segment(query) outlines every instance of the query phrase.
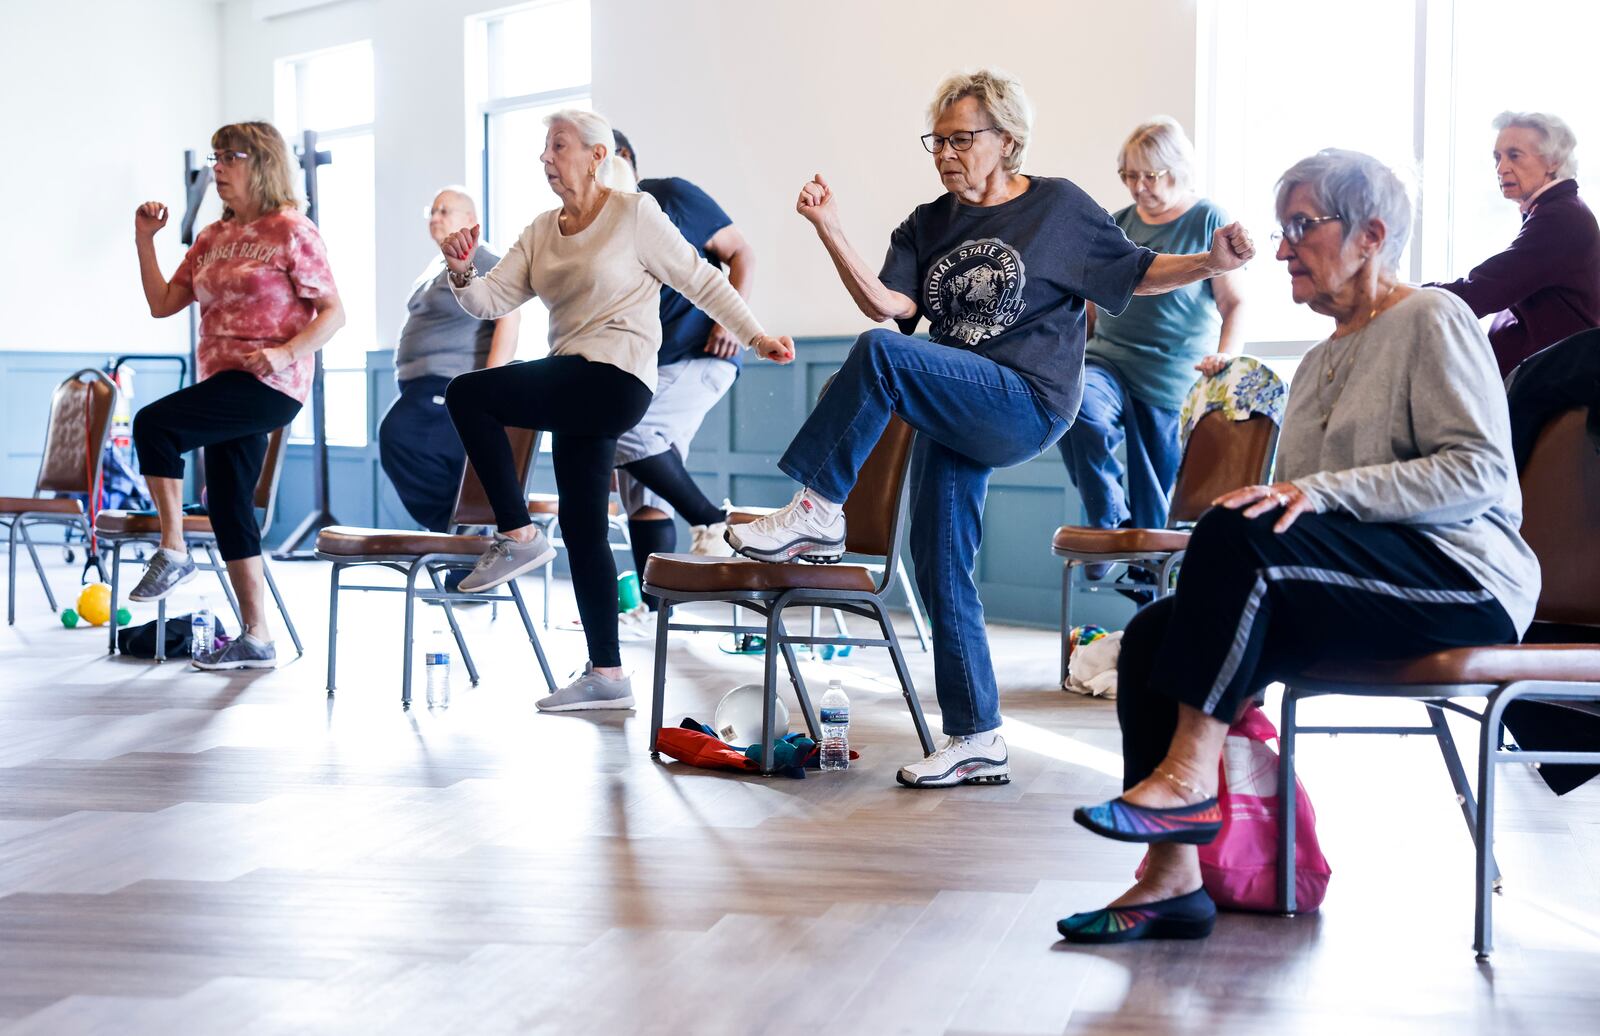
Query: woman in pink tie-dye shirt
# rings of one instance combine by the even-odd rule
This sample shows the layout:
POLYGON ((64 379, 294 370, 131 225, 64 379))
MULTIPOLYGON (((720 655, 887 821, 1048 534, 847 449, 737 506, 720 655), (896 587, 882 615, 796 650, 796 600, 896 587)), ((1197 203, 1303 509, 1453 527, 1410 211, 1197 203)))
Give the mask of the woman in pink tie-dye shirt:
POLYGON ((193 659, 201 669, 271 668, 276 662, 264 606, 260 535, 252 503, 270 433, 294 419, 309 394, 315 354, 345 322, 319 231, 298 209, 292 178, 293 163, 281 134, 267 122, 227 125, 212 135, 214 180, 225 210, 221 219, 202 230, 170 281, 162 277, 154 250, 153 237, 168 221, 167 207, 148 201, 136 211, 135 230, 143 286, 153 317, 173 316, 197 301, 201 310, 197 383, 143 407, 134 422, 134 442, 160 516, 162 543, 130 597, 136 601, 159 601, 196 573, 183 538, 182 487, 185 451, 204 447, 209 518, 241 607, 244 634, 226 647, 193 659))

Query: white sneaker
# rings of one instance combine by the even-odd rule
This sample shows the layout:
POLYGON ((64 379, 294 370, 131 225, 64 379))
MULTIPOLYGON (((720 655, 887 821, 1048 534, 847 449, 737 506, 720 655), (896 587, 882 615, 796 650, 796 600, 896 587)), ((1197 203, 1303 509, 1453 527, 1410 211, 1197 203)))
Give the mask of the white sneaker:
POLYGON ((902 768, 897 772, 897 782, 904 786, 915 788, 944 788, 965 784, 1004 784, 1010 781, 1007 749, 1003 738, 997 735, 990 745, 979 744, 978 736, 949 736, 944 745, 920 761, 902 768))
POLYGON ((717 557, 732 557, 734 552, 725 538, 728 527, 725 521, 702 526, 692 526, 690 530, 692 538, 691 553, 698 556, 717 557))
POLYGON ((818 563, 835 563, 843 556, 845 545, 845 519, 841 508, 829 520, 822 515, 821 510, 801 489, 788 505, 753 522, 728 527, 725 536, 728 543, 740 554, 765 562, 785 562, 797 559, 818 563))

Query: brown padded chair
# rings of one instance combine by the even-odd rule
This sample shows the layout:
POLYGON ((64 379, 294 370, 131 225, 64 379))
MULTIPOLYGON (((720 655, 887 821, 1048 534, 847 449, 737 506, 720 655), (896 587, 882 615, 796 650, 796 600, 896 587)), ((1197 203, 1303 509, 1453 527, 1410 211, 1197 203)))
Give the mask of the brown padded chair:
MULTIPOLYGON (((401 705, 408 710, 411 702, 415 601, 440 603, 473 685, 480 681, 477 670, 454 613, 452 601, 510 601, 515 604, 548 687, 554 692, 556 683, 515 579, 505 584, 508 595, 447 590, 440 575, 451 570, 471 569, 493 541, 491 535, 468 533, 469 529, 495 526, 496 520, 479 478, 468 461, 464 471, 452 517, 452 533, 331 526, 320 530, 316 543, 316 557, 331 562, 327 686, 330 695, 335 691, 339 596, 342 590, 404 593, 403 655, 401 705), (377 565, 405 576, 404 586, 341 585, 341 574, 346 568, 377 565), (434 589, 418 589, 417 580, 426 573, 434 589)), ((507 428, 519 483, 525 488, 537 450, 538 434, 530 429, 507 428)))
POLYGON ((1190 532, 1181 526, 1195 523, 1218 496, 1265 479, 1275 453, 1279 424, 1267 416, 1258 414, 1237 422, 1215 409, 1202 417, 1193 430, 1186 445, 1174 485, 1167 529, 1059 527, 1052 537, 1052 553, 1064 559, 1062 578, 1060 680, 1067 680, 1072 604, 1072 576, 1075 566, 1104 563, 1123 563, 1156 575, 1153 591, 1158 598, 1172 592, 1175 574, 1187 548, 1190 532))
MULTIPOLYGON (((130 543, 160 543, 160 517, 150 513, 107 509, 96 516, 95 528, 98 539, 110 547, 111 611, 114 615, 118 608, 123 545, 130 543)), ((287 442, 287 428, 280 428, 270 433, 262 469, 253 493, 253 508, 260 513, 260 527, 264 535, 271 525, 287 442)), ((183 538, 191 550, 197 547, 205 550, 208 561, 195 563, 198 570, 215 572, 242 630, 243 618, 224 563, 217 552, 216 539, 209 517, 205 515, 184 515, 183 538)), ((261 557, 264 577, 296 650, 296 658, 303 654, 303 646, 264 551, 261 557)), ((158 601, 157 629, 165 629, 167 601, 158 601)), ((165 661, 165 637, 156 637, 156 662, 165 661)), ((108 653, 117 652, 116 624, 111 623, 109 633, 108 653)))
POLYGON ((43 452, 32 497, 0 497, 0 523, 8 527, 8 624, 15 624, 16 567, 19 543, 28 550, 52 614, 58 607, 28 529, 37 526, 65 526, 81 530, 87 542, 92 534, 82 503, 69 497, 44 497, 45 493, 75 493, 91 500, 98 484, 117 391, 116 384, 101 371, 82 368, 57 385, 52 397, 43 452))
POLYGON ((820 727, 797 664, 793 643, 887 647, 925 755, 935 749, 899 641, 888 616, 887 595, 895 572, 904 512, 904 491, 914 432, 904 421, 894 418, 866 461, 844 505, 847 528, 846 551, 883 558, 876 572, 857 564, 766 563, 743 558, 719 558, 688 554, 653 554, 646 565, 642 589, 664 601, 657 615, 650 750, 653 758, 659 758, 658 745, 663 716, 668 638, 671 630, 765 634, 762 773, 772 773, 775 704, 777 699, 777 646, 781 651, 809 731, 820 740, 820 727), (792 636, 786 631, 782 615, 791 606, 835 608, 876 621, 883 635, 875 639, 834 636, 792 636), (703 601, 733 603, 767 617, 765 626, 682 623, 671 619, 675 603, 703 601))
MULTIPOLYGON (((1503 712, 1512 701, 1534 699, 1587 710, 1600 700, 1600 644, 1523 644, 1445 650, 1395 664, 1320 665, 1286 683, 1281 719, 1279 788, 1294 788, 1296 736, 1309 733, 1427 734, 1436 737, 1476 847, 1475 929, 1474 947, 1481 962, 1492 952, 1492 894, 1499 889, 1498 870, 1492 853, 1496 766, 1507 763, 1553 764, 1574 763, 1600 764, 1600 748, 1585 752, 1510 751, 1502 747, 1503 712), (1430 722, 1425 726, 1309 726, 1296 723, 1298 702, 1324 694, 1418 700, 1425 704, 1430 722), (1480 722, 1476 803, 1446 721, 1446 710, 1480 722), (1452 699, 1486 697, 1484 709, 1475 712, 1452 699)), ((1600 552, 1590 548, 1600 537, 1600 459, 1585 435, 1586 410, 1575 409, 1558 416, 1547 425, 1520 475, 1524 504, 1523 536, 1540 561, 1542 585, 1534 622, 1600 628, 1600 552)), ((1296 912, 1294 863, 1295 819, 1292 810, 1284 812, 1280 825, 1279 902, 1286 914, 1296 912)))

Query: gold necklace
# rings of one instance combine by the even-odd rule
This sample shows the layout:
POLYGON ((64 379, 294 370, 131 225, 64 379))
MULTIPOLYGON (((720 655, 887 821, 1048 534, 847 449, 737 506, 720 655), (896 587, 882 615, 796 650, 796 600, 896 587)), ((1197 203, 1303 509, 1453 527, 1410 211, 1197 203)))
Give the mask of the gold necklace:
POLYGON ((1342 395, 1349 378, 1348 367, 1353 364, 1355 356, 1364 340, 1364 333, 1398 287, 1396 283, 1374 306, 1362 326, 1348 336, 1350 340, 1345 352, 1335 359, 1332 348, 1334 337, 1329 338, 1325 384, 1334 383, 1337 370, 1342 365, 1347 367, 1346 377, 1326 407, 1321 407, 1322 390, 1319 386, 1318 398, 1321 415, 1321 425, 1325 429, 1330 421, 1332 413, 1342 395))

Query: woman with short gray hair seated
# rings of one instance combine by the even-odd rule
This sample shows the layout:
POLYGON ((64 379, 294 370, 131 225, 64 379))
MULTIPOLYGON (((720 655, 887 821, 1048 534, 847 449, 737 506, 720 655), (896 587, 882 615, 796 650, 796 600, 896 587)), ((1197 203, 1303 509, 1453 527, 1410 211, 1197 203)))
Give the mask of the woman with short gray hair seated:
POLYGON ((1497 134, 1494 152, 1496 177, 1503 197, 1518 202, 1524 222, 1509 248, 1487 259, 1461 279, 1437 285, 1460 296, 1479 317, 1495 315, 1488 334, 1503 377, 1530 355, 1578 332, 1600 325, 1600 224, 1578 194, 1575 136, 1563 120, 1547 113, 1504 111, 1492 121, 1497 134))
POLYGON ((1400 284, 1396 269, 1410 230, 1411 205, 1396 175, 1376 160, 1357 152, 1325 150, 1291 167, 1278 183, 1277 214, 1283 230, 1276 257, 1287 265, 1294 300, 1336 321, 1332 335, 1307 353, 1292 387, 1279 446, 1277 483, 1247 487, 1221 497, 1195 528, 1175 594, 1139 611, 1125 632, 1118 667, 1118 715, 1123 734, 1124 794, 1108 802, 1075 811, 1076 822, 1109 839, 1150 844, 1149 867, 1133 887, 1106 907, 1064 918, 1057 928, 1071 942, 1118 942, 1144 938, 1197 938, 1210 934, 1216 910, 1203 888, 1196 846, 1213 841, 1222 826, 1217 797, 1220 755, 1228 725, 1268 687, 1321 661, 1388 661, 1449 648, 1515 642, 1530 623, 1540 584, 1539 564, 1519 535, 1521 499, 1511 452, 1507 407, 1489 343, 1466 304, 1449 292, 1400 284))

